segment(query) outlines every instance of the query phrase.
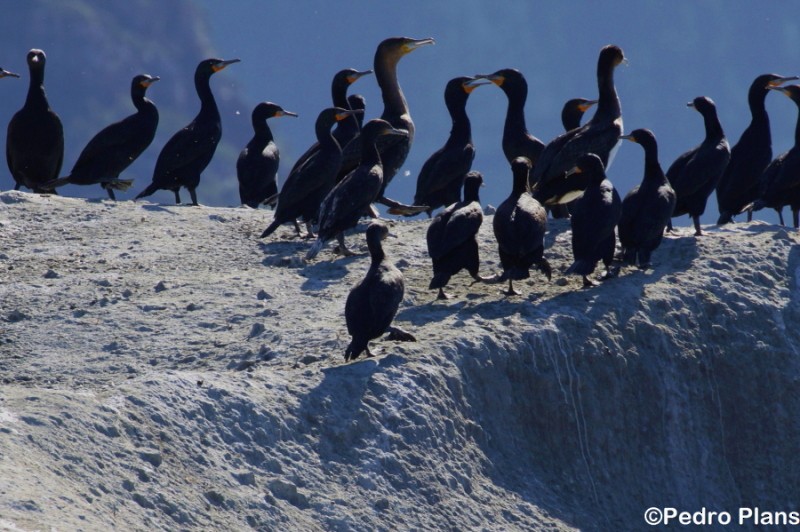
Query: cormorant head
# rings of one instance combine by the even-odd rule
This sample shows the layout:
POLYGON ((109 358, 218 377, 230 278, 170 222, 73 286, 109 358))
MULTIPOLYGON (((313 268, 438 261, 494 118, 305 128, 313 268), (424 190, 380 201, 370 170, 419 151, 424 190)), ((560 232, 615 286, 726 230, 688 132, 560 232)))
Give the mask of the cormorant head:
POLYGON ((43 50, 37 49, 31 49, 27 54, 27 62, 30 69, 38 69, 40 70, 44 68, 46 61, 46 56, 43 50))
POLYGON ((253 121, 260 121, 275 117, 290 116, 295 117, 299 116, 296 113, 284 110, 281 106, 271 102, 261 102, 253 109, 252 116, 253 121))
POLYGON ((133 78, 132 83, 135 87, 136 86, 143 88, 147 88, 154 83, 160 80, 160 77, 156 76, 151 76, 147 74, 139 74, 133 78))
POLYGON ((436 43, 433 38, 417 39, 406 37, 392 37, 386 39, 380 43, 376 51, 375 61, 376 65, 380 59, 391 59, 396 62, 401 57, 413 51, 422 46, 436 43))

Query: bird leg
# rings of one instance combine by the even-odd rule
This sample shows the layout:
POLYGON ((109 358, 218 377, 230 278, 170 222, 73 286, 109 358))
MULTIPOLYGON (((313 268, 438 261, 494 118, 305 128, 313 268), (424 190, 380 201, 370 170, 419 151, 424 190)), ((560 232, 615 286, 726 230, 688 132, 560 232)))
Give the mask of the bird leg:
POLYGON ((410 341, 417 342, 416 338, 410 333, 398 327, 394 326, 391 326, 387 329, 389 333, 386 337, 387 340, 398 341, 402 341, 406 342, 410 341))
POLYGON ((112 188, 107 186, 104 183, 103 188, 105 188, 107 192, 109 197, 112 201, 116 201, 115 193, 114 192, 112 188))
POLYGON ((503 293, 507 296, 517 295, 521 295, 521 292, 518 291, 513 288, 513 280, 509 278, 509 285, 508 290, 503 293))
POLYGON ((439 288, 439 292, 437 296, 437 300, 446 300, 451 298, 451 296, 445 293, 443 289, 444 288, 439 288))
POLYGON ((780 224, 781 226, 785 226, 784 220, 782 212, 782 209, 778 210, 777 210, 779 218, 780 224))
POLYGON ((699 216, 692 216, 695 229, 695 236, 702 236, 702 231, 700 225, 700 221, 699 216))
POLYGON ((21 186, 21 185, 18 181, 15 185, 14 190, 16 191, 20 190, 21 186))
POLYGON ((189 189, 190 194, 193 206, 199 206, 199 205, 196 194, 196 190, 194 189, 189 189))
POLYGON ((667 223, 666 231, 667 233, 671 233, 674 232, 673 226, 670 218, 667 223))
POLYGON ((179 189, 175 189, 174 192, 176 205, 180 205, 181 203, 180 195, 179 193, 179 189))
MULTIPOLYGON (((312 224, 310 221, 307 221, 306 224, 307 233, 304 238, 309 239, 314 239, 317 237, 316 236, 313 231, 312 224)), ((298 236, 299 234, 299 224, 298 226, 298 236)))
POLYGON ((349 256, 355 256, 356 254, 348 249, 345 244, 343 231, 337 235, 337 240, 340 244, 334 249, 334 253, 341 254, 346 257, 349 256))
POLYGON ((586 276, 584 274, 583 279, 583 288, 585 289, 595 287, 600 285, 598 283, 591 280, 586 276))

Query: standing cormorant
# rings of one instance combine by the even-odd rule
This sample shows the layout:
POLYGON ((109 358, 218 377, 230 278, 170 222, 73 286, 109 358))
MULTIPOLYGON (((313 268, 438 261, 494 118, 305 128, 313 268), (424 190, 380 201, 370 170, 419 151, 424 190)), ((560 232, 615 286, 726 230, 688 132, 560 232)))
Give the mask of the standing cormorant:
POLYGON ((64 149, 64 139, 62 123, 58 116, 49 106, 44 87, 44 76, 46 57, 42 50, 32 48, 26 56, 30 74, 30 84, 24 105, 12 118, 8 125, 6 144, 7 163, 16 184, 14 189, 18 190, 24 186, 38 193, 52 192, 52 188, 47 185, 58 178, 63 161, 64 149))
POLYGON ((429 225, 426 236, 428 251, 432 260, 433 274, 429 289, 439 289, 438 299, 446 299, 450 297, 443 290, 451 277, 463 269, 467 270, 476 282, 487 280, 479 276, 479 251, 476 237, 483 220, 483 216, 479 196, 479 189, 483 183, 482 174, 471 170, 464 179, 464 199, 449 206, 438 214, 429 225))
POLYGON ((513 281, 530 278, 529 270, 533 264, 550 280, 552 271, 549 263, 544 257, 544 239, 547 228, 547 214, 543 206, 528 193, 528 181, 531 164, 527 158, 519 157, 512 162, 513 186, 510 196, 499 205, 493 219, 493 229, 498 245, 500 261, 504 272, 490 282, 502 282, 508 279, 509 285, 505 295, 520 295, 513 287, 513 281))
POLYGON ((253 109, 251 117, 254 134, 252 138, 240 153, 236 165, 240 199, 243 204, 255 209, 269 198, 277 193, 277 173, 280 161, 280 155, 279 150, 273 139, 273 135, 267 121, 271 118, 285 116, 298 117, 296 113, 285 110, 278 105, 271 102, 261 102, 253 109))
POLYGON ((602 161, 599 156, 591 153, 581 155, 572 171, 589 175, 589 181, 583 195, 575 201, 575 209, 570 219, 572 230, 572 246, 574 262, 564 273, 582 275, 584 288, 596 285, 587 277, 594 271, 598 261, 602 260, 606 268, 602 280, 614 276, 611 269, 616 243, 615 227, 621 216, 621 200, 612 183, 607 180, 602 161))
POLYGON ((441 206, 446 206, 459 201, 464 178, 471 168, 475 153, 472 141, 470 120, 466 112, 466 104, 470 93, 478 86, 488 82, 472 77, 457 77, 447 83, 444 95, 446 105, 451 118, 452 125, 449 137, 444 146, 432 154, 423 165, 419 174, 414 199, 414 205, 427 206, 427 213, 430 218, 432 211, 441 206))
MULTIPOLYGON (((718 118, 714 102, 709 98, 700 96, 686 105, 694 108, 703 116, 705 127, 705 137, 701 144, 679 156, 668 168, 666 175, 676 195, 676 202, 672 217, 688 214, 692 217, 696 236, 702 235, 699 218, 704 213, 708 197, 713 191, 730 160, 730 150, 728 142, 718 118)), ((672 230, 671 219, 667 229, 672 230)))
POLYGON ((174 192, 176 204, 181 204, 179 192, 181 187, 188 188, 193 205, 198 205, 196 189, 199 184, 201 174, 213 157, 222 132, 220 115, 210 85, 211 76, 229 65, 240 61, 239 59, 225 60, 212 58, 201 61, 197 66, 194 77, 195 88, 201 103, 201 109, 193 121, 173 135, 164 146, 159 154, 153 174, 152 183, 135 198, 137 199, 151 195, 158 190, 170 190, 174 192))
POLYGON ((651 265, 650 257, 653 251, 660 245, 665 229, 671 218, 676 202, 676 195, 659 162, 657 140, 649 129, 636 129, 631 134, 620 137, 641 145, 645 154, 643 179, 641 183, 628 192, 622 201, 622 212, 618 224, 618 231, 623 260, 627 264, 636 265, 644 270, 651 265))
POLYGON ((66 184, 89 185, 100 184, 107 192, 110 199, 116 200, 114 190, 126 191, 132 184, 134 180, 120 180, 119 175, 134 162, 151 143, 155 135, 159 120, 158 110, 153 102, 145 97, 148 87, 159 80, 158 76, 139 74, 132 79, 130 95, 137 112, 104 128, 90 140, 80 154, 69 175, 56 180, 49 185, 55 188, 66 184))
MULTIPOLYGON (((376 201, 393 209, 395 214, 413 214, 422 212, 424 208, 405 205, 385 197, 385 189, 405 161, 413 142, 415 130, 408 105, 397 78, 397 65, 402 57, 424 45, 434 44, 434 38, 414 39, 406 37, 392 37, 381 42, 376 49, 373 69, 381 92, 384 108, 380 118, 397 129, 405 130, 408 134, 404 137, 386 139, 379 142, 380 157, 384 167, 383 182, 376 201)), ((351 142, 345 152, 340 178, 353 170, 362 156, 356 153, 362 144, 351 142)))
POLYGON ((383 181, 383 171, 381 159, 376 143, 380 137, 389 135, 404 136, 406 131, 393 128, 388 122, 380 119, 373 119, 363 126, 359 139, 361 146, 361 164, 337 184, 322 201, 319 210, 319 227, 317 239, 306 255, 306 260, 312 260, 327 242, 336 236, 339 242, 339 252, 345 255, 353 255, 344 244, 344 231, 355 226, 360 218, 377 198, 380 192, 383 181))
POLYGON ((793 224, 795 229, 799 228, 800 208, 800 85, 790 85, 783 87, 775 87, 771 89, 780 91, 792 100, 798 107, 798 118, 796 123, 794 145, 787 151, 778 156, 768 165, 761 178, 761 186, 759 197, 752 206, 753 211, 768 207, 775 209, 779 215, 781 225, 785 224, 782 215, 782 208, 787 205, 791 207, 793 224))
POLYGON ((368 347, 369 341, 379 337, 386 331, 391 330, 393 338, 408 341, 415 341, 414 336, 391 325, 404 295, 404 281, 402 273, 386 256, 381 243, 388 236, 388 229, 382 222, 372 222, 365 233, 371 260, 370 267, 364 278, 353 287, 347 297, 345 308, 345 318, 348 331, 352 339, 345 352, 345 361, 357 359, 364 350, 368 358, 373 356, 368 347))
POLYGON ((480 75, 476 77, 487 79, 502 89, 507 98, 507 107, 502 140, 503 153, 510 165, 518 157, 526 157, 535 166, 544 148, 544 143, 529 132, 526 126, 524 111, 528 90, 527 82, 523 74, 517 69, 505 68, 488 75, 480 75))
POLYGON ((599 101, 595 100, 591 100, 583 98, 576 98, 566 101, 562 109, 561 118, 562 124, 566 133, 581 126, 580 122, 585 112, 599 101))
MULTIPOLYGON (((621 107, 614 83, 614 69, 625 60, 622 49, 614 45, 607 45, 600 52, 597 65, 597 80, 599 96, 595 114, 585 125, 562 134, 548 143, 544 149, 533 169, 532 183, 536 183, 540 187, 548 186, 550 181, 562 179, 570 169, 574 167, 581 154, 593 153, 600 157, 604 167, 610 166, 616 148, 623 130, 621 107)), ((536 189, 533 194, 539 201, 543 200, 536 189)))
POLYGON ((289 174, 278 196, 277 203, 272 223, 261 233, 261 238, 268 236, 284 223, 293 222, 299 235, 300 231, 296 219, 301 218, 305 221, 309 238, 313 238, 312 224, 317 220, 321 202, 335 185, 335 178, 342 161, 341 147, 331 134, 332 126, 360 112, 335 107, 325 109, 319 114, 315 124, 315 130, 317 141, 319 147, 315 154, 289 174))
MULTIPOLYGON (((730 160, 716 187, 716 195, 720 214, 717 224, 721 225, 732 222, 734 215, 743 211, 744 207, 751 203, 758 197, 760 177, 772 158, 772 148, 769 118, 765 106, 765 99, 769 88, 778 86, 790 80, 798 80, 797 76, 785 77, 775 74, 764 74, 755 78, 749 89, 748 102, 751 114, 751 122, 731 150, 730 160)), ((748 212, 748 222, 752 214, 748 212)))

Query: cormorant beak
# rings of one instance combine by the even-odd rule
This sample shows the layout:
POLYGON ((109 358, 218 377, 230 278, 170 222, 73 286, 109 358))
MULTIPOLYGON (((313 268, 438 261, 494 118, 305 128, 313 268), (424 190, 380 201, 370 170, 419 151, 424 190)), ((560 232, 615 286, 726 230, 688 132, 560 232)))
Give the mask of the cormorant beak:
POLYGON ((343 120, 352 115, 359 114, 363 114, 364 111, 360 109, 355 109, 357 110, 347 110, 343 112, 339 113, 338 112, 335 116, 336 121, 340 121, 343 120))
POLYGON ((350 75, 346 78, 349 84, 351 84, 355 82, 362 77, 373 73, 373 70, 368 70, 364 71, 356 72, 350 75))
POLYGON ((403 46, 403 53, 405 54, 409 53, 422 46, 431 44, 435 44, 434 38, 426 38, 424 39, 413 39, 407 42, 403 46))
POLYGON ((490 81, 484 78, 476 77, 463 83, 462 86, 465 92, 469 94, 477 87, 482 85, 486 85, 491 83, 490 81))
POLYGON ((476 78, 488 80, 493 83, 499 87, 502 86, 505 80, 505 77, 499 74, 480 74, 475 76, 476 78))
POLYGON ((691 102, 686 103, 687 107, 694 108, 696 107, 693 101, 691 102))
POLYGON ((212 66, 212 71, 217 72, 224 69, 225 68, 229 65, 235 63, 240 62, 240 59, 230 59, 232 60, 227 60, 221 61, 217 63, 212 66))
POLYGON ((152 84, 162 79, 158 76, 154 76, 144 80, 140 83, 141 86, 146 88, 150 86, 152 84))
POLYGON ((290 111, 283 110, 276 113, 276 117, 289 116, 294 117, 298 117, 298 114, 290 111))
POLYGON ((5 77, 9 77, 20 78, 20 75, 6 70, 1 68, 0 69, 0 78, 5 77))
POLYGON ((796 76, 791 76, 789 77, 782 77, 769 81, 766 87, 767 89, 776 87, 790 81, 796 80, 800 79, 800 77, 796 76))
MULTIPOLYGON (((571 175, 578 174, 582 173, 583 171, 580 167, 576 165, 577 166, 572 167, 566 174, 567 177, 571 175)), ((623 137, 620 138, 624 138, 624 135, 623 137)))
POLYGON ((598 100, 589 100, 584 103, 579 105, 579 109, 583 112, 585 112, 594 105, 598 103, 598 100))
POLYGON ((621 140, 628 140, 635 143, 637 142, 635 138, 631 135, 623 135, 618 138, 621 140))

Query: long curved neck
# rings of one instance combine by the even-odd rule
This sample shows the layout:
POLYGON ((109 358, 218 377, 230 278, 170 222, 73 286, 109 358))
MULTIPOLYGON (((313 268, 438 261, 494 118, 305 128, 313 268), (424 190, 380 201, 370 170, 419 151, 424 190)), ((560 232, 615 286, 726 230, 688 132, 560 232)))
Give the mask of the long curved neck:
POLYGON ((381 90, 384 106, 384 110, 381 118, 395 126, 397 118, 410 112, 407 103, 397 78, 397 64, 400 57, 388 57, 380 55, 375 58, 374 70, 378 84, 381 90))
POLYGON ((382 164, 379 152, 376 143, 376 138, 362 135, 361 141, 362 143, 362 149, 361 164, 366 165, 373 166, 377 164, 382 164))
POLYGON ((621 106, 615 86, 614 81, 614 75, 615 65, 599 63, 597 70, 598 93, 599 93, 597 109, 595 116, 601 116, 615 118, 621 116, 621 106))
POLYGON ((44 73, 43 69, 30 69, 30 81, 26 101, 26 106, 33 106, 45 108, 49 108, 44 87, 44 73))
POLYGON ((146 99, 145 96, 146 89, 139 84, 137 84, 132 87, 131 94, 131 99, 133 104, 137 110, 141 112, 145 110, 148 106, 153 105, 151 101, 146 99))
POLYGON ((385 258, 385 254, 381 244, 380 240, 375 241, 371 239, 368 243, 368 248, 371 258, 371 267, 374 268, 380 265, 380 264, 385 258))
POLYGON ((748 102, 753 122, 762 121, 768 121, 768 117, 765 105, 765 101, 768 90, 763 88, 759 87, 750 90, 748 94, 748 102))
POLYGON ((717 115, 716 110, 712 108, 713 109, 708 109, 703 113, 704 123, 706 134, 706 138, 710 140, 717 139, 725 135, 717 115))
POLYGON ((333 136, 331 132, 331 123, 320 123, 315 124, 315 131, 320 147, 328 149, 333 149, 341 151, 341 148, 339 144, 333 136))
POLYGON ((528 177, 528 171, 516 171, 513 175, 513 181, 512 196, 517 197, 521 196, 527 189, 528 177))
POLYGON ((269 142, 273 140, 273 135, 269 126, 266 119, 262 117, 253 117, 252 122, 253 129, 255 134, 254 136, 258 139, 264 142, 269 142))
POLYGON ((527 96, 527 90, 506 92, 508 103, 507 111, 505 119, 505 131, 510 132, 520 132, 527 133, 527 128, 524 113, 524 108, 527 96))
POLYGON ((643 145, 645 156, 645 166, 644 179, 646 180, 651 179, 660 183, 665 180, 664 172, 660 165, 658 158, 658 148, 656 143, 648 143, 643 145))
POLYGON ((452 125, 448 142, 462 142, 471 140, 471 123, 466 112, 466 99, 465 98, 456 102, 452 101, 445 102, 451 117, 452 125))
POLYGON ((204 75, 195 75, 195 85, 198 96, 201 102, 200 114, 209 114, 219 116, 219 112, 217 106, 214 96, 210 88, 210 76, 204 75))

